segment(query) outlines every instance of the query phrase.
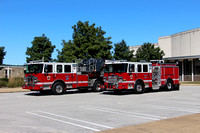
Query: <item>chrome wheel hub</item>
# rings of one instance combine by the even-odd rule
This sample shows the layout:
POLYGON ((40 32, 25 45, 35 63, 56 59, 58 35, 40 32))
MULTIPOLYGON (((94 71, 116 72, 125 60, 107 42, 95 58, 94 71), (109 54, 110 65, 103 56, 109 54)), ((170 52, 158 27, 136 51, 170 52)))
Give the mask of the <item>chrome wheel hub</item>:
POLYGON ((138 84, 140 85, 136 85, 138 86, 136 88, 138 92, 142 92, 142 85, 138 84))
POLYGON ((56 90, 57 93, 62 93, 63 89, 64 88, 60 85, 57 85, 55 90, 56 90))

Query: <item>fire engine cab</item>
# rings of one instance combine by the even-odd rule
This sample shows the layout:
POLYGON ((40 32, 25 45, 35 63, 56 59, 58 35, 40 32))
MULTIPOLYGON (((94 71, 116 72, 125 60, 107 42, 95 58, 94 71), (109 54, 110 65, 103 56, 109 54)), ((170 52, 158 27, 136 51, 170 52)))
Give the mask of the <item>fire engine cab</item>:
POLYGON ((24 89, 28 89, 34 91, 40 91, 40 93, 45 93, 51 90, 54 94, 62 94, 67 89, 72 89, 76 88, 80 90, 87 89, 92 89, 95 91, 101 91, 100 85, 102 84, 103 80, 103 72, 104 60, 100 59, 85 59, 78 63, 79 64, 73 63, 54 63, 39 61, 33 61, 31 62, 26 64, 25 77, 25 85, 21 87, 24 89))
POLYGON ((104 81, 104 85, 100 85, 103 90, 113 90, 116 92, 121 92, 122 90, 126 90, 128 89, 133 90, 137 93, 143 93, 145 89, 159 90, 160 88, 164 88, 167 90, 179 89, 179 70, 178 66, 175 65, 177 64, 165 64, 163 60, 153 60, 150 62, 136 62, 116 61, 109 61, 105 63, 105 68, 103 80, 104 81))

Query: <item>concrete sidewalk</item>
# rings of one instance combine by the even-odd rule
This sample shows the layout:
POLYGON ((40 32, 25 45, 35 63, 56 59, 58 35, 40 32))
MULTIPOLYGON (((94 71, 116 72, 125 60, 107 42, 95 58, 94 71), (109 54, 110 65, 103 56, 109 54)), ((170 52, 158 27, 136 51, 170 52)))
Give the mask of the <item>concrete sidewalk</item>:
POLYGON ((119 128, 108 130, 97 132, 100 133, 199 133, 200 131, 200 114, 195 114, 191 115, 180 117, 168 119, 152 122, 144 124, 131 126, 119 128))
POLYGON ((10 88, 5 87, 1 88, 0 89, 0 93, 8 93, 21 92, 26 92, 31 90, 26 90, 21 88, 23 87, 10 88))

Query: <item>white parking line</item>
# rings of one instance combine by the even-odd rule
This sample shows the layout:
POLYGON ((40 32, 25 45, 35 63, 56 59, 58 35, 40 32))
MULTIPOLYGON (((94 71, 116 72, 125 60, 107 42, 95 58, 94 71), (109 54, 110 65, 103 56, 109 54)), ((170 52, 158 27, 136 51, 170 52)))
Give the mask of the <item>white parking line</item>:
POLYGON ((73 118, 60 115, 54 114, 49 112, 41 111, 37 111, 45 114, 49 114, 50 115, 59 117, 68 119, 80 122, 89 124, 97 126, 106 128, 110 129, 114 128, 112 127, 103 125, 90 122, 86 121, 73 118))
POLYGON ((134 106, 142 106, 150 108, 158 109, 167 110, 179 111, 183 112, 196 113, 200 113, 200 111, 195 109, 188 109, 177 107, 163 106, 158 105, 154 105, 150 104, 152 105, 140 104, 136 104, 135 102, 134 106))
POLYGON ((68 122, 61 120, 49 117, 41 115, 34 113, 30 112, 26 112, 26 113, 40 117, 52 120, 64 123, 68 124, 79 127, 87 129, 94 131, 100 131, 100 130, 93 128, 89 128, 91 127, 84 126, 77 124, 69 122, 68 122))
POLYGON ((195 109, 188 109, 176 107, 163 106, 155 105, 151 105, 154 107, 160 109, 170 110, 179 111, 185 112, 196 113, 200 113, 200 111, 195 109))
POLYGON ((95 110, 99 111, 106 112, 110 113, 123 115, 136 117, 145 119, 156 120, 166 119, 166 117, 163 117, 151 115, 138 113, 130 112, 119 110, 107 108, 102 108, 90 106, 80 106, 83 108, 92 109, 90 110, 95 110))

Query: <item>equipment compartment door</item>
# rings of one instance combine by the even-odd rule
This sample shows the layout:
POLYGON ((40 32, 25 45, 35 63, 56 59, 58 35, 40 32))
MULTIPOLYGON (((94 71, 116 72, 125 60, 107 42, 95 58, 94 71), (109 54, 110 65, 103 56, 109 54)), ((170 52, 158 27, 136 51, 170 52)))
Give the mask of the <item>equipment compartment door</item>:
POLYGON ((152 82, 152 89, 155 90, 159 89, 161 85, 161 67, 159 66, 153 66, 152 82))

